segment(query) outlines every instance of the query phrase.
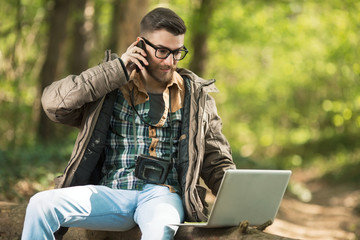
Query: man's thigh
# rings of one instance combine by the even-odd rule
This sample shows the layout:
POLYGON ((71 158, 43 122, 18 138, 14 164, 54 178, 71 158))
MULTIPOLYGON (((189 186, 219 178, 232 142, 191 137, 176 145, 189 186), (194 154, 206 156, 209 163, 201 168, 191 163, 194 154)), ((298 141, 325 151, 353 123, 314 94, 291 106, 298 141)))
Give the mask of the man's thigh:
POLYGON ((86 185, 88 186, 81 186, 59 189, 54 190, 53 194, 54 204, 57 208, 60 224, 64 227, 80 227, 97 230, 105 230, 122 231, 130 229, 136 225, 133 219, 136 206, 136 191, 111 189, 103 186, 86 185))
POLYGON ((140 228, 145 239, 172 239, 172 237, 175 233, 178 227, 169 227, 168 224, 173 223, 179 223, 183 221, 184 217, 184 212, 181 197, 176 193, 171 193, 167 187, 155 185, 148 184, 140 194, 139 199, 138 206, 136 210, 134 219, 138 224, 140 228))

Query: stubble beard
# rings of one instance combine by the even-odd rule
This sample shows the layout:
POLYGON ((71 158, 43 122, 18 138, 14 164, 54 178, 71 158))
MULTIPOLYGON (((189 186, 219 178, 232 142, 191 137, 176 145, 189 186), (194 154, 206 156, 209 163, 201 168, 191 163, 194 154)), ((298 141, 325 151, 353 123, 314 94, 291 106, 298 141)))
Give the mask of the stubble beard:
POLYGON ((174 71, 176 70, 176 66, 167 66, 169 65, 161 66, 159 65, 151 66, 151 64, 145 67, 149 75, 157 82, 165 85, 165 84, 169 83, 172 79, 174 71), (167 70, 167 69, 171 71, 165 73, 160 71, 163 70, 167 70))

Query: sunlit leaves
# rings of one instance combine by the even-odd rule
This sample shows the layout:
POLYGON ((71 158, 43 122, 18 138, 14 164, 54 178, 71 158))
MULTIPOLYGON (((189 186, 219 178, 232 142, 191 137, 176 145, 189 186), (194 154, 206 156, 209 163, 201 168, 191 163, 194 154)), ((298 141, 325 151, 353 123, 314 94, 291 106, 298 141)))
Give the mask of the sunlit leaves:
POLYGON ((216 12, 214 18, 214 27, 210 44, 210 60, 207 74, 217 79, 217 86, 223 91, 215 96, 221 104, 219 110, 223 118, 225 131, 235 149, 244 157, 263 158, 272 157, 267 150, 276 147, 281 155, 281 149, 306 144, 326 138, 333 138, 336 143, 337 134, 356 133, 359 127, 359 104, 360 88, 358 83, 360 69, 358 61, 360 54, 357 45, 360 41, 359 32, 360 19, 356 17, 360 7, 355 1, 317 1, 233 1, 227 0, 216 12), (236 127, 241 123, 241 128, 236 127))

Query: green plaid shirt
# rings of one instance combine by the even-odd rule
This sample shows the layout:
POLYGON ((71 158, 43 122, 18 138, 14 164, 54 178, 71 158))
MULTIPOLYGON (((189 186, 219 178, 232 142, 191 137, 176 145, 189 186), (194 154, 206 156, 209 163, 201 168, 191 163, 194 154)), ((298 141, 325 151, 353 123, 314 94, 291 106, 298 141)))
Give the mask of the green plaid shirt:
MULTIPOLYGON (((142 122, 139 116, 133 114, 133 110, 119 89, 110 122, 106 143, 105 151, 106 157, 103 169, 104 176, 101 182, 101 184, 114 189, 123 189, 142 190, 145 182, 135 177, 135 155, 140 154, 150 155, 150 151, 158 157, 168 159, 170 152, 170 121, 168 115, 163 126, 154 128, 146 125, 142 122), (137 154, 135 150, 133 124, 133 115, 135 117, 137 149, 137 154)), ((180 136, 181 118, 181 108, 172 114, 173 133, 172 134, 174 140, 172 149, 174 158, 178 156, 178 141, 180 136)), ((176 191, 180 190, 178 181, 177 173, 174 166, 170 171, 165 184, 172 186, 176 191)), ((150 108, 150 102, 147 101, 135 106, 138 112, 145 120, 150 122, 148 115, 150 108)))

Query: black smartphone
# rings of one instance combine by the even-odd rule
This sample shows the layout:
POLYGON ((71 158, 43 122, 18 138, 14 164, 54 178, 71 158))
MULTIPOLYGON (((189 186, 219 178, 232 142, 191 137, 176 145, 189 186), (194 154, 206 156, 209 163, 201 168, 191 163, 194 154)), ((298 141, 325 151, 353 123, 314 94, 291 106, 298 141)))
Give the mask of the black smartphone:
MULTIPOLYGON (((136 46, 142 49, 146 52, 146 49, 144 40, 140 39, 136 46)), ((145 67, 145 65, 141 60, 140 62, 143 67, 145 67)))

